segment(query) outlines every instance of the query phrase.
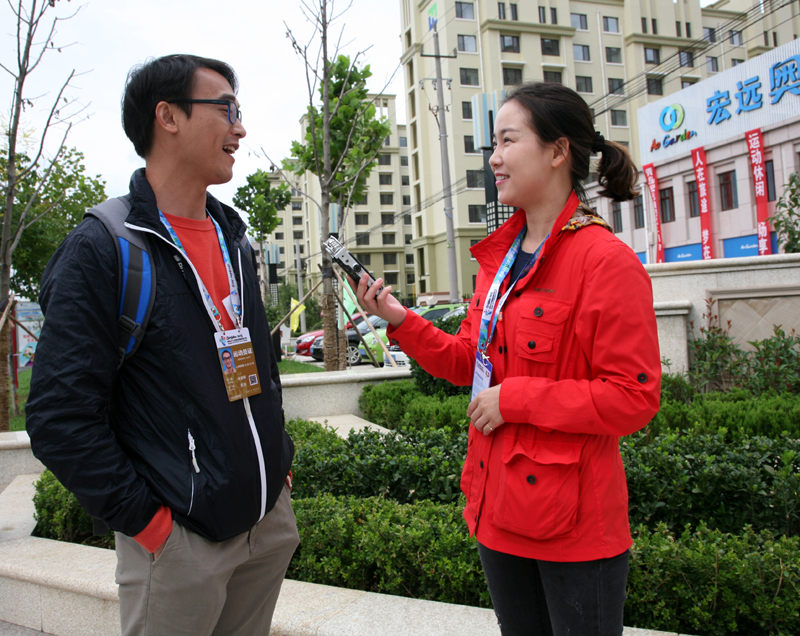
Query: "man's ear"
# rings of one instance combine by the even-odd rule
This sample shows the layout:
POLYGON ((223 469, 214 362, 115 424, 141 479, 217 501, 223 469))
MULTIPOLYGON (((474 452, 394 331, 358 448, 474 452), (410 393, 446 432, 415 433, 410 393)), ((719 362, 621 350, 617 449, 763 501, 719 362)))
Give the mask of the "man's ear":
POLYGON ((553 147, 553 157, 552 166, 555 167, 566 161, 569 153, 569 140, 565 137, 561 137, 554 142, 553 147))
POLYGON ((168 133, 175 134, 178 130, 178 124, 176 120, 176 106, 161 100, 155 107, 155 124, 157 128, 159 128, 168 133))

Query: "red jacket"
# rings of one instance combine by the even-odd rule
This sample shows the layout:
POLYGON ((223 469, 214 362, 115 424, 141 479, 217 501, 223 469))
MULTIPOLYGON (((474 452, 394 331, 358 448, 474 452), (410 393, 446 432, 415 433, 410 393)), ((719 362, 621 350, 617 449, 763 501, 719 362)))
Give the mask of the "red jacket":
MULTIPOLYGON (((659 410, 661 367, 650 279, 635 254, 605 227, 589 224, 576 231, 553 230, 531 272, 519 282, 505 304, 487 353, 493 365, 492 385, 501 384, 500 411, 506 423, 486 437, 470 426, 468 450, 460 484, 468 500, 464 514, 472 535, 490 549, 529 558, 556 561, 584 561, 616 556, 631 546, 626 478, 618 447, 620 437, 642 429, 659 410)), ((427 371, 458 385, 471 385, 483 302, 505 254, 525 223, 525 212, 521 210, 471 250, 480 265, 475 291, 459 333, 451 337, 410 311, 399 329, 389 328, 389 335, 427 371)), ((553 228, 563 228, 579 204, 573 192, 553 228)), ((509 284, 507 277, 500 289, 501 296, 509 284)))

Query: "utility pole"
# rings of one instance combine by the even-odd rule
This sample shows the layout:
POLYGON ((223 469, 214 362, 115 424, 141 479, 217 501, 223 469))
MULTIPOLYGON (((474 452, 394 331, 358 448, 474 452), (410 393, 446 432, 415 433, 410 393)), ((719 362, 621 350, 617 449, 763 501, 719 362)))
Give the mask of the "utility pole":
MULTIPOLYGON (((295 241, 295 253, 297 277, 298 293, 298 298, 303 298, 304 294, 303 288, 302 271, 302 260, 300 254, 300 242, 297 238, 295 241)), ((300 311, 300 325, 301 333, 306 333, 306 320, 305 311, 300 311)))
MULTIPOLYGON (((437 108, 430 107, 431 111, 437 116, 439 131, 440 148, 442 159, 442 176, 444 196, 444 204, 449 275, 449 291, 451 303, 461 302, 461 298, 458 288, 458 279, 453 217, 453 210, 449 158, 447 141, 446 112, 444 101, 444 90, 441 69, 441 58, 454 58, 458 55, 440 55, 437 20, 429 20, 430 27, 433 31, 434 55, 427 55, 421 54, 421 57, 435 57, 435 63, 436 77, 434 81, 434 88, 437 92, 437 108)), ((447 79, 448 88, 451 80, 447 79)), ((424 84, 424 79, 420 82, 424 84)))

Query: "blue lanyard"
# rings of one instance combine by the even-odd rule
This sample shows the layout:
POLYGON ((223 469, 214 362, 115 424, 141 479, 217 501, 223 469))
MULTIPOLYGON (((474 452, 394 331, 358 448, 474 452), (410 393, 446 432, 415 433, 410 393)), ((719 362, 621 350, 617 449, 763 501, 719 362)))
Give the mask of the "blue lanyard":
POLYGON ((518 255, 527 230, 525 225, 513 242, 496 274, 486 298, 480 324, 478 351, 484 355, 492 339, 501 310, 516 283, 527 275, 537 260, 545 241, 549 238, 549 234, 530 257, 523 269, 517 277, 509 286, 504 295, 498 300, 499 288, 511 270, 518 255))
MULTIPOLYGON (((225 240, 219 225, 210 213, 208 216, 215 228, 226 269, 229 282, 231 304, 236 315, 239 328, 241 328, 241 318, 242 312, 234 273, 230 257, 225 240)), ((206 305, 217 322, 218 330, 223 331, 220 314, 202 280, 195 271, 196 277, 206 305)), ((159 216, 162 223, 165 227, 174 243, 189 263, 191 262, 177 234, 163 213, 159 210, 159 216)))

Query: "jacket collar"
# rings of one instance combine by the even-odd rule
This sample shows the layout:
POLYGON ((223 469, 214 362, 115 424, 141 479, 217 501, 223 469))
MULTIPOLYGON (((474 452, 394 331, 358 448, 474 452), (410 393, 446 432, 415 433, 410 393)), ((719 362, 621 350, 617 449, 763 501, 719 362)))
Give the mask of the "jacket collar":
MULTIPOLYGON (((159 218, 156 197, 146 177, 145 168, 135 170, 131 178, 129 187, 130 193, 131 211, 126 219, 127 223, 152 230, 169 239, 169 236, 159 218)), ((219 223, 223 233, 230 245, 239 241, 245 232, 246 226, 235 210, 221 203, 217 199, 207 192, 206 210, 219 223)))
MULTIPOLYGON (((518 209, 511 218, 507 220, 494 232, 474 246, 469 249, 482 268, 492 272, 496 272, 514 241, 526 223, 526 215, 524 209, 518 209)), ((550 236, 545 242, 540 254, 540 258, 553 249, 559 241, 563 233, 563 229, 578 207, 579 200, 574 190, 570 194, 564 207, 551 228, 550 236)))

